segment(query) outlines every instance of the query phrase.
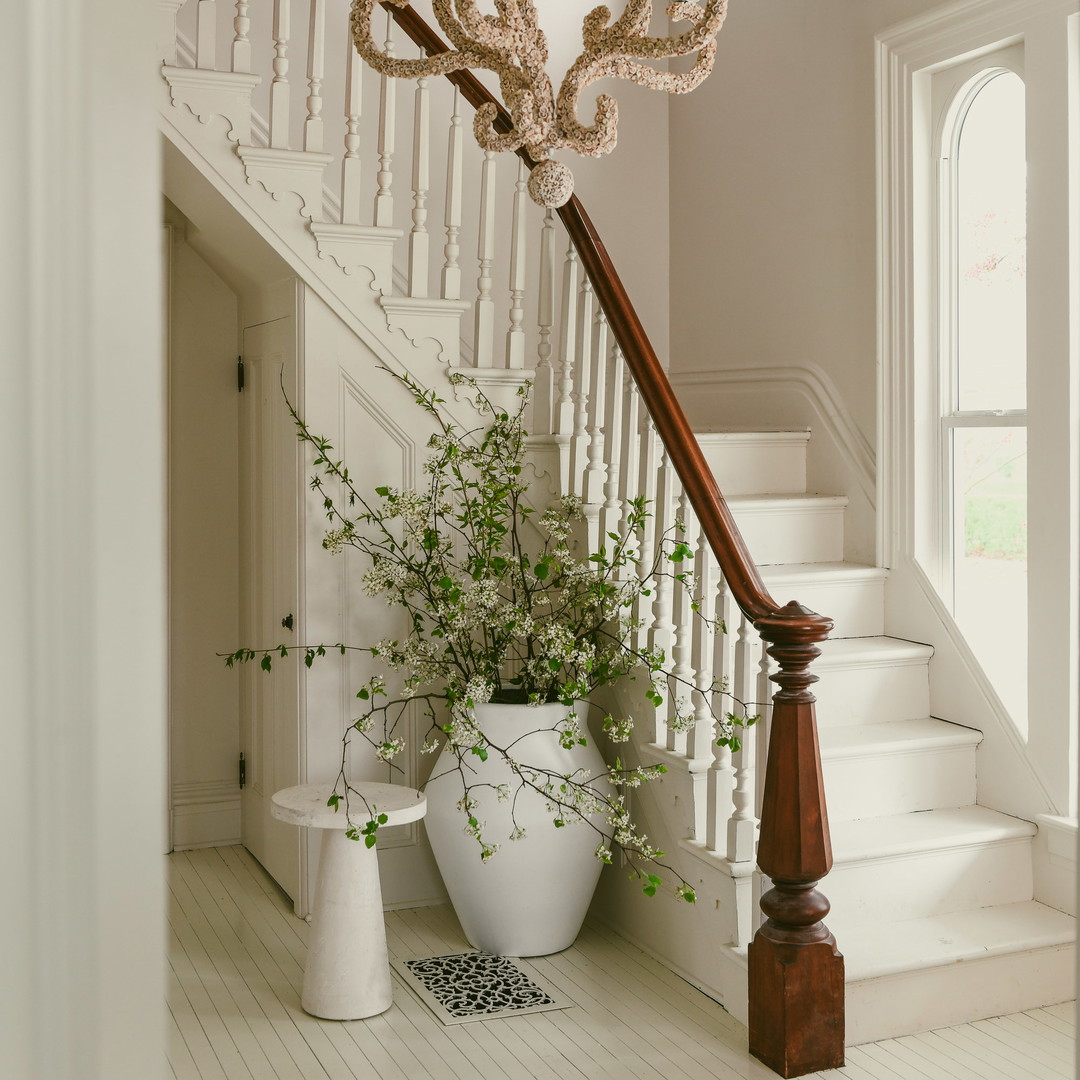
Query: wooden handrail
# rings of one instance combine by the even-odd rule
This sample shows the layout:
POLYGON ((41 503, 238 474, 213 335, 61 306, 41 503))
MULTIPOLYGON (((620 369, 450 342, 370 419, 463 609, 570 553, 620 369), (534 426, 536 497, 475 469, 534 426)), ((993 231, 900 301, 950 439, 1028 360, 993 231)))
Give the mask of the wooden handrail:
MULTIPOLYGON (((770 678, 781 687, 775 695, 758 845, 758 865, 774 886, 759 901, 766 918, 749 948, 749 1040, 751 1052, 785 1078, 844 1065, 844 966, 834 938, 821 920, 830 908, 827 899, 813 887, 831 870, 832 858, 813 697, 809 688, 818 678, 807 670, 834 623, 793 601, 781 607, 769 594, 603 242, 579 199, 575 195, 558 211, 669 456, 739 607, 753 622, 781 669, 770 678)), ((514 127, 509 113, 470 70, 447 73, 446 77, 473 107, 496 106, 495 129, 506 134, 514 127)), ((406 34, 430 56, 450 48, 413 8, 380 0, 406 34)), ((517 153, 531 169, 537 164, 523 147, 517 153)))

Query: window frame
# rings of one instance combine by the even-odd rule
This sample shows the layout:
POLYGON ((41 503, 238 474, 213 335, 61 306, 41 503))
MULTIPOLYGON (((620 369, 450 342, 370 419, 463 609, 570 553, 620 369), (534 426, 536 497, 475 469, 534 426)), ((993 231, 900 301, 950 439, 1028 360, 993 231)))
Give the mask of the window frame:
POLYGON ((1024 80, 1024 56, 1022 43, 1014 44, 945 66, 931 76, 931 110, 938 119, 933 135, 932 157, 936 167, 937 181, 928 225, 934 232, 933 272, 928 287, 932 300, 936 343, 926 377, 938 386, 938 422, 935 432, 935 456, 938 463, 936 498, 926 500, 923 511, 936 514, 936 543, 929 549, 917 552, 918 560, 925 566, 949 610, 956 617, 957 507, 955 493, 955 429, 960 428, 1027 427, 1027 409, 964 410, 960 408, 960 329, 958 287, 959 152, 964 122, 978 95, 998 77, 1009 72, 1024 80))
POLYGON ((983 730, 979 801, 1020 815, 1077 813, 1077 719, 1080 706, 1080 238, 1080 0, 959 0, 884 30, 876 36, 877 104, 879 397, 878 402, 878 559, 889 570, 886 632, 935 645, 934 671, 947 675, 931 679, 931 713, 983 730), (927 358, 935 356, 938 330, 928 296, 938 273, 932 211, 938 179, 933 158, 933 77, 969 62, 986 67, 989 54, 1019 44, 1023 49, 1027 104, 1028 186, 1028 307, 1029 651, 1034 667, 1029 682, 1029 738, 1024 742, 938 591, 940 572, 927 564, 927 552, 940 549, 941 505, 927 505, 927 493, 939 490, 941 383, 927 377, 927 358))

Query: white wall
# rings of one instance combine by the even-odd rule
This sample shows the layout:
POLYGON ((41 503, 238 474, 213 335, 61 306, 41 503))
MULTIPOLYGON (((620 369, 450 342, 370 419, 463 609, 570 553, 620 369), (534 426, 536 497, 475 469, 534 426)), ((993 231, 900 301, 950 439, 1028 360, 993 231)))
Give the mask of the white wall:
POLYGON ((733 4, 719 39, 715 71, 699 89, 670 103, 671 189, 671 284, 672 370, 692 371, 813 365, 835 386, 861 437, 874 444, 876 423, 875 254, 874 34, 894 22, 936 5, 928 0, 756 0, 733 4))
POLYGON ((165 814, 164 394, 160 310, 158 155, 154 118, 153 7, 140 0, 52 0, 6 7, 0 51, 1 144, 0 192, 7 219, 0 265, 0 500, 5 518, 0 537, 0 694, 4 884, 0 892, 0 1076, 14 1080, 150 1080, 163 1074, 163 862, 165 814))
POLYGON ((238 344, 238 304, 236 295, 185 240, 186 220, 169 206, 169 448, 170 778, 173 803, 172 842, 178 848, 240 841, 240 794, 237 779, 239 744, 239 679, 216 654, 234 649, 240 644, 239 606, 238 397, 236 379, 238 344))

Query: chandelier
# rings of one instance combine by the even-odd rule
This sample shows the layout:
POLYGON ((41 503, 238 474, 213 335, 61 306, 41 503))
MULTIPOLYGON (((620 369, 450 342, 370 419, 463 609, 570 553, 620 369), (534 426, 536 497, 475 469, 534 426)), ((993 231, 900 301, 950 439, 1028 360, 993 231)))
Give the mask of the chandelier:
MULTIPOLYGON (((472 68, 495 72, 513 126, 504 134, 494 128, 498 108, 490 103, 478 108, 473 133, 481 148, 494 152, 524 149, 537 164, 530 177, 529 192, 536 203, 551 208, 563 205, 573 193, 572 170, 549 155, 562 148, 595 158, 611 151, 616 145, 618 104, 609 94, 598 94, 593 124, 585 125, 577 118, 581 92, 598 80, 611 77, 625 79, 653 89, 685 94, 697 87, 712 70, 718 33, 726 16, 727 0, 679 1, 665 9, 674 24, 688 24, 688 30, 668 37, 648 36, 654 0, 627 0, 624 12, 613 21, 609 7, 598 6, 583 18, 583 51, 569 68, 556 95, 546 69, 548 49, 533 0, 494 0, 496 15, 479 13, 476 0, 431 0, 435 17, 451 44, 450 50, 420 60, 390 57, 375 44, 370 23, 378 0, 353 0, 351 29, 358 53, 377 71, 388 76, 413 79, 472 68), (658 70, 651 62, 696 54, 692 67, 683 73, 658 70)), ((409 0, 386 0, 395 7, 406 7, 409 0)))

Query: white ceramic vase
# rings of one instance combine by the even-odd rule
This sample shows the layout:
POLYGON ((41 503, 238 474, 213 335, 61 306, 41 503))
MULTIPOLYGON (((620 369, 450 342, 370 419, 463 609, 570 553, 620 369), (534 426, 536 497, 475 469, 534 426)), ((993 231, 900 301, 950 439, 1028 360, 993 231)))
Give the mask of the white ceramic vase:
MULTIPOLYGON (((492 751, 485 762, 472 754, 465 763, 471 783, 479 785, 471 793, 477 804, 472 814, 485 825, 482 836, 500 848, 485 864, 478 841, 464 830, 468 819, 456 808, 464 793, 455 755, 445 747, 437 760, 425 790, 428 802, 427 831, 443 880, 466 937, 477 950, 503 956, 537 956, 561 951, 573 943, 579 932, 603 866, 594 853, 603 837, 583 821, 556 828, 544 797, 531 790, 521 790, 516 800, 500 801, 495 788, 504 783, 514 791, 519 785, 505 759, 492 751), (515 824, 527 832, 523 839, 509 840, 515 824)), ((608 767, 590 738, 587 746, 562 747, 552 727, 568 714, 567 707, 557 703, 536 706, 490 703, 475 707, 476 724, 496 746, 512 747, 512 755, 520 764, 546 768, 561 776, 587 768, 597 789, 606 795, 612 788, 602 777, 608 767)), ((578 714, 585 730, 585 704, 579 703, 578 714)), ((595 816, 596 825, 603 826, 603 816, 595 816)))

